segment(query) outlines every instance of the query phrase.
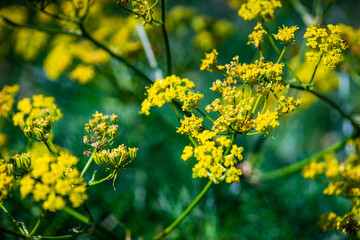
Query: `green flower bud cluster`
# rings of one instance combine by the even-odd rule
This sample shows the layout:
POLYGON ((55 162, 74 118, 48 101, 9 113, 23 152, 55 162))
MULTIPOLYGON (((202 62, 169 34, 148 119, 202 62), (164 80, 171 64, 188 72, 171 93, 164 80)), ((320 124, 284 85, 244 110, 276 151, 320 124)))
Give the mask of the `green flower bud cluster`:
POLYGON ((123 144, 115 148, 114 148, 110 150, 103 150, 100 152, 96 152, 94 155, 94 160, 97 165, 116 170, 118 170, 124 167, 134 160, 137 154, 137 148, 128 148, 123 144))
POLYGON ((133 10, 132 10, 135 14, 135 18, 138 19, 141 17, 143 19, 142 23, 145 27, 146 23, 152 23, 153 19, 153 13, 152 8, 156 5, 157 1, 154 4, 150 5, 149 1, 145 0, 120 0, 122 1, 117 1, 118 6, 119 5, 122 4, 126 4, 131 2, 132 7, 133 5, 133 10))
POLYGON ((28 172, 29 172, 31 165, 31 157, 30 152, 26 153, 22 153, 21 155, 17 154, 12 157, 11 160, 12 160, 11 163, 15 166, 17 167, 18 173, 20 173, 22 175, 28 172))
POLYGON ((117 136, 118 132, 118 125, 116 125, 118 120, 118 116, 114 114, 110 115, 104 115, 96 111, 93 115, 94 119, 90 119, 88 123, 85 124, 85 130, 90 135, 85 135, 83 139, 84 144, 86 144, 95 148, 100 149, 107 145, 112 145, 112 140, 117 136), (109 122, 110 119, 110 124, 109 122))
POLYGON ((56 117, 56 111, 50 111, 46 109, 45 109, 38 113, 40 114, 35 116, 31 116, 27 119, 23 129, 24 133, 27 137, 35 139, 41 141, 46 141, 47 138, 52 126, 52 124, 54 121, 54 117, 56 117))

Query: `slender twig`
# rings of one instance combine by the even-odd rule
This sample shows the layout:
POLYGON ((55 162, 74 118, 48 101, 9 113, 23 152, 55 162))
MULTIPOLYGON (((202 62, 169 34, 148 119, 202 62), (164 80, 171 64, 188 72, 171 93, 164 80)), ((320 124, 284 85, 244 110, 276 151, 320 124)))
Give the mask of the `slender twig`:
POLYGON ((80 23, 79 26, 82 32, 82 36, 94 44, 98 47, 104 50, 109 53, 112 57, 118 60, 124 64, 129 68, 133 70, 135 73, 136 74, 145 80, 150 83, 153 83, 153 81, 142 72, 134 66, 127 61, 127 60, 120 56, 116 54, 106 46, 100 42, 99 42, 92 37, 88 32, 85 27, 83 23, 80 23))
POLYGON ((5 22, 6 23, 14 27, 20 27, 25 28, 32 29, 49 33, 60 34, 64 34, 74 36, 81 36, 81 32, 76 32, 68 31, 56 28, 47 27, 28 24, 24 24, 16 23, 12 21, 0 14, 0 18, 2 18, 5 22))
POLYGON ((84 168, 81 173, 80 178, 83 177, 88 170, 93 161, 93 158, 97 151, 97 148, 95 148, 93 152, 87 162, 84 168))
POLYGON ((178 218, 163 231, 154 237, 153 240, 158 240, 163 238, 167 235, 177 226, 185 219, 185 217, 189 215, 189 214, 192 210, 200 201, 205 195, 209 190, 213 184, 213 181, 209 181, 202 191, 200 193, 187 208, 178 218))
POLYGON ((323 53, 319 58, 314 70, 310 80, 308 84, 312 84, 313 81, 317 70, 321 62, 321 60, 323 56, 323 53))
POLYGON ((207 115, 197 107, 195 109, 202 115, 207 119, 212 122, 214 122, 214 120, 207 115))
POLYGON ((29 236, 33 236, 36 232, 39 227, 41 222, 43 219, 45 215, 45 211, 43 211, 38 219, 37 223, 36 224, 30 233, 29 236))
POLYGON ((321 158, 325 155, 329 153, 340 149, 344 147, 349 140, 354 138, 357 134, 358 133, 353 133, 353 134, 341 141, 333 145, 328 148, 309 157, 288 166, 265 173, 263 173, 262 178, 264 180, 270 180, 282 177, 293 174, 299 171, 305 166, 309 164, 310 162, 315 161, 321 158))
MULTIPOLYGON (((81 222, 88 224, 90 221, 90 219, 84 215, 71 208, 67 206, 65 206, 63 210, 65 212, 75 218, 81 222)), ((100 230, 98 231, 102 232, 110 237, 112 238, 110 239, 123 239, 115 233, 107 229, 100 224, 95 222, 95 229, 100 230)))
POLYGON ((51 153, 56 156, 59 155, 58 151, 52 142, 48 137, 45 141, 42 141, 46 146, 51 153))
POLYGON ((161 27, 164 41, 166 54, 166 70, 167 76, 170 76, 172 73, 172 63, 170 47, 168 36, 166 29, 165 22, 165 0, 161 0, 161 14, 162 20, 161 27))
POLYGON ((8 216, 12 221, 24 236, 27 236, 28 234, 26 229, 23 229, 22 225, 21 227, 20 225, 18 221, 17 222, 15 218, 14 220, 14 217, 10 214, 2 203, 0 203, 2 209, 8 216))
POLYGON ((359 124, 356 122, 354 120, 351 115, 350 115, 346 113, 334 102, 330 99, 316 92, 305 85, 300 85, 290 84, 290 87, 293 88, 309 92, 316 96, 321 100, 329 105, 341 114, 341 116, 342 116, 350 121, 354 127, 359 128, 359 124))

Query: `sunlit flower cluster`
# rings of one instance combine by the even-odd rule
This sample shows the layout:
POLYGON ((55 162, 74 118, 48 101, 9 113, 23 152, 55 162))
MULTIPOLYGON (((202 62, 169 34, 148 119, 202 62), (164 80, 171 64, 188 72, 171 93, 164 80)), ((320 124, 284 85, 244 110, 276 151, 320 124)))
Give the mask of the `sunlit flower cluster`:
POLYGON ((248 36, 249 41, 247 43, 249 46, 251 43, 254 44, 255 48, 257 48, 259 47, 261 42, 263 41, 263 37, 266 33, 266 32, 263 28, 261 23, 256 23, 258 24, 254 27, 254 31, 248 36))
POLYGON ((177 129, 177 132, 182 134, 186 134, 194 137, 198 135, 202 130, 202 128, 203 118, 197 117, 193 114, 192 113, 191 117, 184 116, 184 117, 183 121, 181 118, 180 122, 181 126, 177 129))
POLYGON ((327 195, 339 195, 341 194, 352 201, 352 207, 347 213, 342 216, 340 216, 332 212, 327 213, 320 218, 319 225, 324 231, 335 230, 341 230, 348 235, 354 236, 360 231, 360 189, 359 185, 360 179, 360 139, 355 139, 350 142, 350 145, 353 145, 353 151, 345 161, 341 162, 333 152, 324 156, 324 161, 314 162, 303 168, 302 173, 303 177, 312 179, 323 175, 330 181, 323 192, 327 195))
POLYGON ((296 26, 288 27, 285 26, 281 29, 280 27, 277 34, 274 34, 274 38, 277 40, 278 40, 284 44, 291 44, 295 38, 295 32, 300 28, 296 26))
POLYGON ((222 136, 215 139, 216 133, 217 132, 205 130, 195 136, 195 137, 199 144, 195 147, 187 146, 184 149, 182 159, 185 161, 191 157, 195 157, 197 161, 193 168, 193 178, 199 177, 202 178, 208 178, 216 182, 219 181, 224 180, 228 183, 239 182, 242 173, 240 169, 237 168, 237 164, 243 159, 242 153, 244 149, 234 144, 232 146, 232 141, 225 136, 222 136), (231 149, 230 154, 224 155, 225 151, 224 148, 231 149))
POLYGON ((41 141, 45 141, 49 134, 53 123, 57 121, 62 117, 62 113, 60 109, 56 106, 54 97, 45 97, 42 95, 34 95, 32 98, 32 103, 30 98, 24 98, 18 102, 17 107, 18 112, 13 116, 13 121, 15 126, 20 126, 26 136, 33 139, 41 141))
POLYGON ((217 70, 217 59, 218 53, 216 49, 213 49, 212 52, 208 53, 205 53, 205 57, 202 61, 200 68, 200 70, 205 71, 211 72, 215 70, 217 70))
POLYGON ((69 152, 61 151, 58 158, 43 151, 41 156, 31 156, 31 169, 20 181, 20 191, 22 198, 24 198, 31 194, 31 200, 37 202, 41 202, 43 209, 54 212, 63 209, 68 201, 72 204, 73 207, 78 207, 82 205, 87 198, 85 181, 81 178, 79 172, 76 167, 79 159, 71 155, 69 152))
POLYGON ((95 74, 94 68, 92 65, 88 65, 80 64, 72 71, 70 75, 71 79, 72 79, 79 82, 81 84, 85 84, 87 83, 94 78, 95 74))
POLYGON ((326 28, 312 26, 307 29, 303 37, 308 39, 306 45, 311 47, 313 50, 306 52, 306 59, 311 62, 316 62, 322 59, 324 64, 324 69, 334 69, 338 63, 342 61, 342 51, 348 48, 346 40, 341 37, 341 28, 337 25, 328 24, 326 28))
POLYGON ((19 86, 17 85, 9 86, 7 85, 6 84, 0 92, 0 117, 7 118, 11 112, 15 101, 14 98, 18 92, 19 90, 19 86))
POLYGON ((282 6, 280 1, 278 0, 246 0, 241 6, 238 12, 239 16, 240 16, 245 20, 251 20, 255 18, 264 19, 262 20, 268 21, 274 19, 274 10, 277 8, 281 8, 282 6))
POLYGON ((186 95, 192 98, 184 98, 184 96, 190 88, 194 88, 195 84, 187 78, 181 78, 173 75, 167 77, 164 79, 159 79, 154 82, 150 87, 147 87, 147 93, 146 91, 147 98, 143 101, 141 105, 141 109, 140 113, 147 115, 151 114, 150 113, 150 108, 155 106, 162 107, 166 102, 170 102, 175 99, 182 100, 188 103, 194 103, 190 105, 192 108, 197 107, 193 105, 198 102, 199 97, 198 95, 186 95))

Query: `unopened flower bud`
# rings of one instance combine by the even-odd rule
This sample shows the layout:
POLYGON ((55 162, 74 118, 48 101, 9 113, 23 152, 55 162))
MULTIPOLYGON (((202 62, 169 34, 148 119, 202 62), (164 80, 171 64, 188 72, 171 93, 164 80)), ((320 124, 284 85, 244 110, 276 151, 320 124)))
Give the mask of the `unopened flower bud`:
POLYGON ((91 156, 91 152, 89 151, 85 151, 82 153, 86 156, 91 156))
POLYGON ((129 155, 131 159, 132 159, 136 158, 137 154, 137 152, 138 148, 129 148, 129 155))
POLYGON ((118 115, 113 114, 110 116, 110 120, 112 124, 116 124, 118 121, 118 115))

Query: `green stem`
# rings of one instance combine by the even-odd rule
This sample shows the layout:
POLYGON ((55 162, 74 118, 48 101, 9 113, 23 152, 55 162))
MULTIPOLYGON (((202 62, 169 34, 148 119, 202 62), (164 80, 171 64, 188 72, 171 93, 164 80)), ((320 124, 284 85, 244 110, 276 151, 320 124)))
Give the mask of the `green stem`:
POLYGON ((29 236, 33 236, 36 232, 39 227, 41 222, 45 215, 45 212, 43 211, 40 216, 35 226, 30 233, 29 236))
POLYGON ((172 73, 172 63, 170 47, 168 36, 166 29, 165 22, 165 0, 161 0, 161 13, 162 21, 161 26, 163 37, 164 42, 165 46, 166 56, 166 68, 167 76, 170 76, 172 73))
POLYGON ((353 138, 358 134, 354 133, 345 139, 333 145, 326 149, 311 156, 300 161, 285 167, 272 171, 265 173, 263 173, 262 178, 264 180, 271 180, 289 175, 290 175, 299 171, 305 166, 309 164, 310 162, 315 161, 321 158, 325 155, 329 153, 340 149, 344 147, 349 140, 353 138))
POLYGON ((96 147, 90 157, 81 173, 80 178, 83 177, 88 170, 93 161, 93 157, 96 152, 97 152, 97 148, 96 147))
POLYGON ((27 234, 22 227, 12 216, 7 210, 2 203, 0 203, 1 205, 2 210, 5 212, 14 224, 19 230, 23 236, 27 236, 27 234))
POLYGON ((175 114, 177 119, 179 122, 180 124, 180 118, 181 120, 179 113, 176 108, 176 107, 173 102, 170 102, 170 104, 175 114))
POLYGON ((214 120, 207 115, 197 107, 195 109, 202 115, 207 119, 212 122, 214 122, 214 120))
POLYGON ((89 184, 86 185, 89 187, 90 187, 101 183, 112 178, 113 176, 114 178, 114 174, 111 174, 106 177, 97 181, 89 183, 89 184))
MULTIPOLYGON (((90 221, 90 219, 84 215, 71 208, 67 206, 65 206, 63 210, 65 212, 81 222, 88 224, 90 221)), ((95 222, 95 228, 101 232, 102 232, 110 237, 112 238, 110 239, 122 239, 121 237, 107 229, 100 224, 95 222)))
POLYGON ((350 115, 345 113, 339 106, 330 99, 308 88, 308 86, 304 85, 298 85, 290 84, 290 87, 293 88, 309 92, 316 96, 321 100, 326 103, 340 113, 344 118, 348 119, 355 128, 359 128, 360 127, 358 123, 354 121, 354 120, 350 115))
POLYGON ((48 137, 44 142, 43 140, 43 142, 51 153, 54 155, 58 156, 59 155, 58 151, 52 142, 48 137))
POLYGON ((185 219, 185 217, 189 215, 189 214, 193 209, 200 201, 205 195, 209 190, 213 184, 213 182, 211 181, 209 181, 202 191, 199 194, 187 208, 179 217, 162 232, 157 235, 152 239, 154 240, 158 240, 163 238, 167 235, 185 219))
POLYGON ((286 44, 283 49, 277 61, 277 65, 283 57, 284 54, 287 48, 287 44, 286 44))
POLYGON ((308 84, 311 84, 313 81, 317 70, 321 62, 321 61, 323 54, 319 57, 319 58, 314 70, 310 80, 308 84))
POLYGON ((48 27, 42 26, 33 25, 29 24, 22 24, 16 23, 8 19, 0 14, 0 18, 2 18, 5 22, 6 23, 14 27, 20 27, 25 28, 32 29, 45 32, 59 34, 63 34, 75 36, 81 36, 81 33, 79 32, 75 32, 67 31, 55 28, 48 27))

